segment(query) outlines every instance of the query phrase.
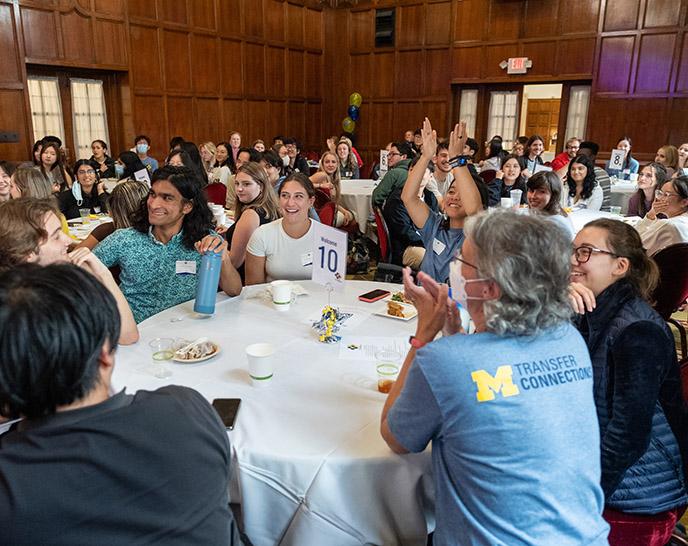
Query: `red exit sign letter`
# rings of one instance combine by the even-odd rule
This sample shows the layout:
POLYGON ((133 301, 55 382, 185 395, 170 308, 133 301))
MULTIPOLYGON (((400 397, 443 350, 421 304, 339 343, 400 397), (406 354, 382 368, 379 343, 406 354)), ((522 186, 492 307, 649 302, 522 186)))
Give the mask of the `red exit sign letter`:
POLYGON ((509 58, 508 61, 507 74, 525 74, 530 63, 528 61, 530 60, 526 57, 519 57, 515 58, 509 58))

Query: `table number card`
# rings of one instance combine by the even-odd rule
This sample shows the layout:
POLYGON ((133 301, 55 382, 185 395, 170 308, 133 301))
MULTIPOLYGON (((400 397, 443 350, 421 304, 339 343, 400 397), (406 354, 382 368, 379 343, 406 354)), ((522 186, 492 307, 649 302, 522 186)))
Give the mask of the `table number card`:
POLYGON ((135 180, 141 182, 146 183, 150 188, 151 180, 150 182, 150 178, 147 168, 146 170, 145 168, 138 171, 134 172, 134 176, 135 180))
POLYGON ((614 149, 616 150, 612 150, 610 158, 609 167, 612 169, 621 170, 623 166, 625 158, 626 152, 623 150, 614 149))
POLYGON ((340 292, 344 290, 347 256, 347 233, 329 226, 316 222, 313 224, 314 234, 314 243, 313 257, 312 280, 322 285, 329 285, 335 290, 340 292))
POLYGON ((386 150, 380 150, 380 168, 379 170, 381 177, 388 171, 388 153, 390 153, 386 150))

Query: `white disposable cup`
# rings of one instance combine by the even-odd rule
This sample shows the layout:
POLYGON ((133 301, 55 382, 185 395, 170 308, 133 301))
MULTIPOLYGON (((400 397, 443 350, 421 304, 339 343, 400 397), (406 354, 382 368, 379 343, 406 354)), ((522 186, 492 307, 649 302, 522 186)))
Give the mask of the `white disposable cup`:
POLYGON ((522 190, 518 189, 510 190, 510 194, 513 208, 519 208, 521 203, 522 194, 522 190))
POLYGON ((277 280, 271 282, 271 286, 273 306, 279 311, 288 311, 292 300, 292 282, 287 280, 277 280))
POLYGON ((217 226, 224 225, 226 222, 226 217, 225 213, 223 209, 218 210, 220 211, 215 210, 211 211, 213 212, 215 222, 217 226))
POLYGON ((245 351, 247 356, 249 376, 254 387, 260 387, 267 386, 272 379, 274 371, 273 359, 275 350, 271 344, 267 343, 256 343, 246 347, 245 351))
POLYGON ((502 197, 504 198, 501 198, 501 207, 504 208, 512 208, 513 206, 513 202, 511 198, 510 197, 506 198, 502 197))
POLYGON ((637 182, 639 177, 638 173, 632 173, 628 176, 630 176, 630 181, 633 182, 637 182))

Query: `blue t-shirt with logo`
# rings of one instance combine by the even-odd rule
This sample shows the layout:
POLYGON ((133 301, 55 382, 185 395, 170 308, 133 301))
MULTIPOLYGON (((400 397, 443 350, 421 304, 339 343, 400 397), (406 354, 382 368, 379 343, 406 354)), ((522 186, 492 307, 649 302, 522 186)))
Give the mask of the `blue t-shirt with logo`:
POLYGON ((387 417, 389 428, 399 443, 411 452, 423 451, 431 440, 436 494, 436 521, 435 544, 508 545, 534 544, 589 545, 607 544, 608 526, 601 516, 604 500, 600 484, 600 460, 599 431, 592 391, 592 366, 585 343, 574 327, 567 323, 536 336, 509 337, 486 333, 445 337, 418 350, 403 389, 387 417))

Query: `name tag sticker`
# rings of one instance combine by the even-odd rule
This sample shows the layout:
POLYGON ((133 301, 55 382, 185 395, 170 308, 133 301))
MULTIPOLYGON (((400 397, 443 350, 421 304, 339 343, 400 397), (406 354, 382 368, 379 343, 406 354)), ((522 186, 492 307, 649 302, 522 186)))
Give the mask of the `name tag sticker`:
POLYGON ((197 266, 197 262, 195 261, 178 260, 176 263, 176 275, 196 275, 197 266))
POLYGON ((308 252, 301 255, 301 263, 303 267, 310 266, 313 264, 313 252, 311 251, 312 252, 308 252))
POLYGON ((434 251, 437 255, 441 255, 444 251, 446 247, 446 245, 440 241, 438 239, 434 238, 432 246, 434 251))

